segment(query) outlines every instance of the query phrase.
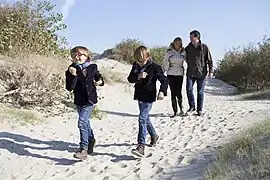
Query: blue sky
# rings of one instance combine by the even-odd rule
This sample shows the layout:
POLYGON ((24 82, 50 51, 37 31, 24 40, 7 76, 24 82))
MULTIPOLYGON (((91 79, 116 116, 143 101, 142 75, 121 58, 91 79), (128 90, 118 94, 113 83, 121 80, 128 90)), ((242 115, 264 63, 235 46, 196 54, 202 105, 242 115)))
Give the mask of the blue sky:
POLYGON ((84 45, 90 48, 94 52, 102 53, 105 49, 111 48, 125 37, 138 38, 144 42, 147 46, 158 45, 168 45, 177 35, 182 38, 185 45, 189 43, 189 32, 194 29, 199 30, 202 35, 202 39, 209 47, 215 60, 221 59, 225 51, 235 46, 240 46, 247 45, 251 42, 261 41, 264 35, 270 35, 270 11, 266 11, 270 6, 270 1, 266 0, 229 0, 225 1, 203 0, 188 1, 176 0, 164 1, 144 0, 136 0, 132 1, 122 0, 112 1, 106 0, 50 0, 52 3, 57 5, 55 11, 64 12, 65 16, 64 22, 68 25, 68 29, 60 33, 67 38, 71 46, 80 45, 84 45))

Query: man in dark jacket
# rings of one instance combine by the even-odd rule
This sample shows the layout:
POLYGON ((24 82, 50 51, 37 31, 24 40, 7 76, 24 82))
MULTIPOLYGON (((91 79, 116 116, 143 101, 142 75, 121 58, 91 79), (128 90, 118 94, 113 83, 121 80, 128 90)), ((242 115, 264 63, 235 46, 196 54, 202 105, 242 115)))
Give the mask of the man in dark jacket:
POLYGON ((207 75, 210 79, 211 78, 213 73, 213 63, 210 51, 207 45, 201 42, 200 38, 201 36, 199 32, 200 31, 195 30, 190 32, 190 42, 185 49, 186 50, 187 72, 187 78, 186 89, 188 98, 189 106, 190 107, 186 113, 190 113, 196 111, 195 103, 194 99, 193 90, 193 86, 196 81, 197 84, 197 112, 199 116, 202 115, 203 104, 204 98, 204 92, 206 77, 207 75))

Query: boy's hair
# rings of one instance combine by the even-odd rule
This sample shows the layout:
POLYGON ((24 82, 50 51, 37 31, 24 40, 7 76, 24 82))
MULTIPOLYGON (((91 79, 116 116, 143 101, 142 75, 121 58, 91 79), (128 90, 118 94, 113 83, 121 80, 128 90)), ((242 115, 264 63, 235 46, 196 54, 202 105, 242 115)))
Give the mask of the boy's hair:
POLYGON ((135 49, 134 54, 134 58, 136 61, 143 62, 144 60, 144 58, 150 58, 151 56, 150 52, 148 48, 144 46, 139 46, 139 47, 135 49), (146 55, 146 57, 143 56, 146 55))
POLYGON ((92 52, 87 49, 86 47, 82 46, 77 46, 73 48, 72 48, 70 52, 71 57, 79 53, 80 53, 86 56, 89 61, 92 57, 92 52))

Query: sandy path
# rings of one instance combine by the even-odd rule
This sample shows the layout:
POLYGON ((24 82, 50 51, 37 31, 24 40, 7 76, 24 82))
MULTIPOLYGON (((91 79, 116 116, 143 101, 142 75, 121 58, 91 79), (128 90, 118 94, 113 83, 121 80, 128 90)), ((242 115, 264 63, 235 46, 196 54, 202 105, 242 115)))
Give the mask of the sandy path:
MULTIPOLYGON (((77 147, 79 136, 77 125, 77 114, 73 113, 65 114, 61 117, 56 117, 49 119, 43 125, 11 128, 7 125, 5 129, 0 129, 0 180, 35 180, 44 179, 48 180, 65 179, 117 180, 154 179, 200 179, 199 174, 192 174, 197 171, 198 159, 198 153, 205 151, 208 146, 214 147, 225 140, 236 132, 250 123, 262 118, 270 113, 268 112, 270 105, 268 101, 243 101, 235 100, 236 96, 227 96, 233 89, 217 80, 213 79, 207 82, 205 101, 205 106, 206 114, 202 117, 195 116, 191 115, 187 117, 178 117, 174 119, 170 119, 167 113, 171 113, 171 107, 169 97, 162 101, 155 103, 152 110, 152 121, 161 138, 156 148, 146 148, 146 153, 147 157, 143 159, 135 159, 130 152, 136 142, 137 132, 137 119, 138 109, 137 104, 132 98, 133 89, 129 86, 121 84, 110 86, 105 86, 101 91, 101 95, 105 97, 100 103, 100 108, 108 115, 102 120, 93 120, 92 125, 98 142, 95 148, 95 153, 85 161, 81 162, 73 159, 73 154, 77 147), (189 158, 193 158, 190 166, 182 167, 189 158)), ((187 109, 187 105, 185 91, 183 90, 185 100, 184 104, 187 109)))

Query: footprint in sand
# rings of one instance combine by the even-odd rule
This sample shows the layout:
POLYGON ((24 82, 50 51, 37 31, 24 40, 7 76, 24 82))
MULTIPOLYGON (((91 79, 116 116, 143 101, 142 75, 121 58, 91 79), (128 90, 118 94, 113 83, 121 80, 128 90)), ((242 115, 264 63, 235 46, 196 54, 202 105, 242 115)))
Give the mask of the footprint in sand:
POLYGON ((96 172, 96 169, 92 166, 91 168, 90 166, 90 171, 92 172, 96 172))

